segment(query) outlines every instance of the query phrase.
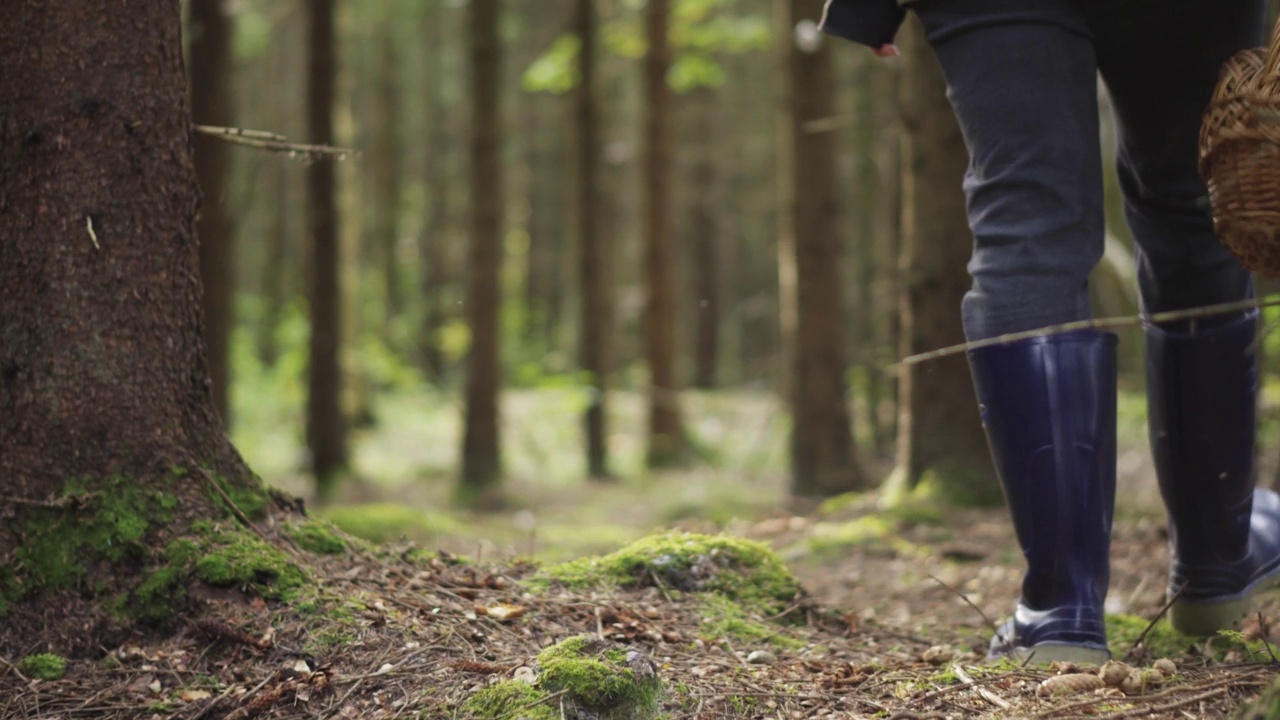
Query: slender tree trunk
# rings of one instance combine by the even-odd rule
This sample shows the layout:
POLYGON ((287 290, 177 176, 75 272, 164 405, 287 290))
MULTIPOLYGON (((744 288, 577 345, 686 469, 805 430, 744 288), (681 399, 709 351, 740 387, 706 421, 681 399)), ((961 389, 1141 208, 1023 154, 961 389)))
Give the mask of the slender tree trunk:
MULTIPOLYGON (((834 115, 834 85, 829 43, 819 42, 816 48, 801 48, 790 42, 790 66, 794 89, 791 99, 794 159, 791 165, 794 197, 797 332, 792 374, 793 392, 792 404, 793 424, 791 443, 792 495, 798 497, 830 496, 863 486, 865 482, 857 462, 845 380, 846 363, 844 348, 843 288, 840 278, 840 259, 836 133, 814 131, 807 124, 834 115)), ((791 27, 808 16, 808 2, 791 0, 791 27)))
POLYGON ((599 214, 601 201, 598 195, 600 130, 596 98, 596 23, 595 0, 575 0, 573 25, 581 41, 578 65, 580 80, 574 99, 578 145, 578 165, 580 281, 582 288, 581 366, 589 376, 593 395, 584 415, 588 473, 591 478, 599 479, 609 477, 607 445, 607 397, 611 367, 612 284, 610 236, 603 232, 599 214))
MULTIPOLYGON (((900 301, 902 357, 964 341, 959 307, 970 280, 964 269, 972 248, 961 184, 968 162, 966 147, 946 98, 944 79, 917 23, 911 21, 901 36, 904 67, 901 97, 903 123, 903 212, 900 301)), ((990 462, 989 449, 981 429, 973 387, 965 357, 955 356, 927 364, 902 370, 897 465, 894 481, 887 489, 892 496, 916 485, 926 473, 934 475, 945 494, 966 502, 998 503, 1001 497, 990 462)))
POLYGON ((392 19, 384 19, 378 31, 379 50, 377 99, 379 128, 375 143, 377 158, 375 177, 377 201, 374 222, 375 243, 382 264, 384 313, 381 331, 384 342, 393 344, 393 323, 402 310, 400 282, 400 260, 398 256, 400 203, 402 198, 403 144, 401 137, 400 69, 403 62, 397 43, 397 37, 392 19))
POLYGON ((792 358, 795 354, 798 314, 797 302, 796 235, 794 210, 796 201, 793 178, 795 157, 792 103, 793 79, 790 67, 793 28, 791 0, 774 0, 774 32, 777 43, 775 82, 775 145, 777 209, 777 262, 779 330, 778 357, 778 394, 785 399, 794 397, 792 358))
MULTIPOLYGON (((200 263, 206 348, 215 408, 226 426, 230 427, 229 386, 229 341, 232 323, 234 286, 234 235, 225 201, 229 162, 226 143, 207 135, 196 135, 194 139, 195 164, 202 197, 197 233, 200 245, 200 263)), ((189 4, 190 50, 190 82, 193 118, 196 123, 219 126, 232 126, 235 116, 230 90, 232 23, 225 11, 226 3, 221 0, 192 0, 189 4)))
MULTIPOLYGON (((347 466, 346 424, 342 409, 342 374, 340 361, 342 320, 341 313, 342 294, 339 279, 339 250, 335 168, 332 162, 314 162, 307 170, 308 200, 308 228, 311 239, 308 292, 311 319, 307 414, 307 438, 318 498, 327 501, 333 494, 338 476, 347 466)), ((334 136, 333 119, 336 54, 334 27, 334 0, 313 0, 309 4, 309 60, 307 103, 310 141, 314 143, 332 143, 334 136)))
POLYGON ((427 60, 424 70, 427 125, 427 153, 425 180, 427 218, 420 243, 422 294, 425 310, 423 327, 420 336, 419 351, 423 366, 432 382, 442 384, 445 373, 444 358, 438 338, 446 320, 446 289, 450 276, 448 271, 446 245, 451 216, 448 178, 450 133, 448 109, 444 101, 441 77, 444 70, 442 41, 446 34, 439 29, 444 20, 444 10, 437 4, 430 4, 425 16, 424 41, 427 60))
POLYGON ((467 359, 466 402, 460 500, 469 504, 489 505, 497 502, 501 476, 498 399, 500 380, 499 348, 500 270, 502 259, 501 234, 504 208, 501 156, 502 139, 500 102, 501 88, 501 48, 498 33, 501 0, 471 0, 468 10, 470 23, 472 128, 470 174, 471 196, 471 235, 469 248, 467 310, 472 340, 467 359))
POLYGON ((263 309, 257 332, 259 357, 264 366, 269 368, 274 366, 279 356, 279 345, 277 336, 287 300, 288 290, 286 279, 291 235, 289 177, 288 169, 278 162, 273 170, 272 185, 273 203, 270 230, 266 237, 265 260, 262 267, 263 309))
POLYGON ((720 267, 716 157, 718 146, 716 140, 716 94, 709 88, 700 88, 689 95, 695 116, 693 122, 695 155, 691 172, 692 196, 691 230, 694 262, 694 295, 696 303, 694 349, 694 384, 696 388, 709 390, 716 387, 720 342, 721 296, 720 267))
POLYGON ((0 654, 16 656, 35 647, 67 655, 92 654, 119 639, 105 610, 112 598, 126 597, 157 559, 152 546, 182 534, 196 520, 222 517, 211 486, 216 475, 233 490, 257 489, 259 485, 226 438, 213 405, 203 344, 196 220, 198 189, 192 157, 191 124, 182 53, 180 5, 166 0, 145 0, 111 5, 75 0, 7 3, 0 15, 0 254, 0 493, 6 498, 0 510, 0 593, 6 607, 0 654))
POLYGON ((644 179, 647 303, 645 320, 646 352, 650 372, 648 465, 653 468, 678 464, 688 459, 689 447, 682 421, 676 372, 676 307, 671 172, 673 138, 671 132, 671 92, 667 80, 672 54, 669 39, 670 0, 649 0, 644 13, 648 49, 644 62, 645 130, 644 135, 644 179))

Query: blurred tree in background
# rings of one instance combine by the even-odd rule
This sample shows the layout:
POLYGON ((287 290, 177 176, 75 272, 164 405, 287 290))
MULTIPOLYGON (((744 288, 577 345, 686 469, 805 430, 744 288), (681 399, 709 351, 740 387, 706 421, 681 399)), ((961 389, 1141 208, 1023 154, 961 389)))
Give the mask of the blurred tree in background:
MULTIPOLYGON (((228 388, 233 437, 263 475, 295 492, 340 500, 410 495, 483 504, 609 476, 628 482, 652 472, 721 475, 806 497, 885 487, 897 497, 931 477, 951 495, 987 502, 995 485, 962 357, 903 369, 897 359, 960 340, 959 309, 970 242, 958 183, 966 160, 935 68, 917 34, 903 35, 903 57, 880 61, 858 46, 815 35, 822 0, 389 0, 383 3, 283 0, 193 3, 187 17, 193 104, 199 121, 277 132, 299 141, 349 146, 358 154, 338 163, 237 148, 197 147, 197 159, 223 168, 201 173, 206 305, 213 386, 228 388), (218 302, 225 303, 227 380, 218 381, 218 302), (219 17, 229 23, 223 36, 207 30, 219 17)), ((1132 310, 1131 241, 1114 222, 1094 298, 1102 315, 1132 310)), ((1139 388, 1136 355, 1124 356, 1124 388, 1139 388)))

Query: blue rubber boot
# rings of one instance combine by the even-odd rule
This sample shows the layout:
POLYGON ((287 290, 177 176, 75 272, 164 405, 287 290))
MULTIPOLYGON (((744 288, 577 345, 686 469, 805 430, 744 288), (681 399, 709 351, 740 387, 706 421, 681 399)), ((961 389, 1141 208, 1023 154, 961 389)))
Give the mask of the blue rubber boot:
POLYGON ((1178 596, 1169 609, 1170 623, 1181 632, 1208 636, 1231 627, 1249 612, 1254 594, 1280 581, 1280 497, 1270 490, 1255 489, 1253 466, 1256 413, 1257 374, 1254 344, 1256 337, 1256 311, 1222 325, 1203 329, 1146 327, 1148 413, 1150 439, 1161 491, 1168 512, 1171 559, 1168 597, 1178 596))
POLYGON ((970 351, 969 356, 983 422, 1017 536, 1027 563, 1020 600, 1013 615, 991 642, 989 657, 1011 656, 1015 661, 1101 663, 1109 659, 1105 630, 1104 603, 1109 581, 1109 547, 1115 495, 1116 337, 1108 333, 1090 331, 1047 336, 970 351))

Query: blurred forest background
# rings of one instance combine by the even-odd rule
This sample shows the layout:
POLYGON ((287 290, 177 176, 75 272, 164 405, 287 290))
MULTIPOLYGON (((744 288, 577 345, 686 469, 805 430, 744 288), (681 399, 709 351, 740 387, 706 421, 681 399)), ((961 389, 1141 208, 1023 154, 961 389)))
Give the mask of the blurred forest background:
MULTIPOLYGON (((358 535, 435 539, 483 522, 502 543, 614 541, 657 524, 767 517, 771 509, 871 491, 890 504, 924 493, 953 502, 1000 502, 962 355, 906 367, 898 359, 962 341, 958 310, 971 243, 959 184, 967 160, 934 61, 913 24, 898 38, 902 56, 886 60, 816 31, 822 0, 187 0, 188 65, 197 124, 268 131, 299 142, 353 149, 339 156, 238 146, 205 132, 196 136, 196 158, 204 199, 199 227, 208 350, 218 408, 242 454, 267 482, 324 505, 330 517, 358 535), (613 528, 594 535, 588 520, 613 528)), ((1126 493, 1151 499, 1137 326, 1122 330, 1121 475, 1126 493)), ((1136 314, 1132 252, 1112 169, 1108 168, 1108 249, 1092 285, 1098 316, 1136 314)), ((1278 337, 1266 341, 1262 467, 1268 481, 1275 474, 1278 337)), ((1101 85, 1104 146, 1111 155, 1113 127, 1101 85)), ((241 144, 273 146, 276 141, 241 137, 241 144)))

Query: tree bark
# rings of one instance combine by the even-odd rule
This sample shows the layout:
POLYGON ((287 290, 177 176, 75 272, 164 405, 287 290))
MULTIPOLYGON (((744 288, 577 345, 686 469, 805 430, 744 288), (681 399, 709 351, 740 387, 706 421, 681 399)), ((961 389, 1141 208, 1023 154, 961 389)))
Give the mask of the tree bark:
POLYGON ((195 226, 198 192, 192 157, 190 116, 182 53, 180 5, 166 0, 144 0, 111 6, 74 0, 7 2, 0 20, 0 272, 0 530, 0 605, 7 605, 6 631, 0 634, 0 654, 19 653, 38 646, 67 654, 96 653, 100 643, 111 643, 104 604, 135 586, 152 555, 149 541, 182 533, 194 520, 221 517, 208 482, 214 474, 234 489, 260 487, 224 434, 213 405, 203 345, 198 253, 195 226), (126 535, 102 509, 123 504, 139 511, 161 496, 172 500, 171 514, 140 515, 146 523, 126 535), (96 545, 86 540, 86 529, 103 534, 96 545))
POLYGON ((374 173, 377 203, 373 222, 376 248, 382 265, 384 312, 380 329, 383 341, 394 348, 394 324, 402 309, 400 282, 401 265, 398 252, 400 226, 399 217, 402 194, 403 154, 405 150, 401 136, 401 91, 400 68, 403 62, 397 43, 397 34, 391 18, 382 20, 378 31, 379 55, 377 82, 378 130, 375 142, 376 163, 374 173))
MULTIPOLYGON (((342 297, 339 279, 339 249, 335 167, 332 162, 320 161, 309 166, 307 173, 308 201, 308 226, 310 238, 308 297, 310 312, 310 323, 307 422, 307 440, 318 497, 321 501, 331 499, 339 475, 347 466, 346 422, 341 404, 343 379, 340 360, 342 320, 342 297)), ((333 114, 336 66, 336 45, 334 31, 334 0, 314 0, 308 4, 309 14, 307 105, 310 141, 314 143, 331 143, 334 138, 333 114)))
POLYGON ((580 39, 578 66, 580 77, 574 100, 578 147, 578 164, 580 281, 582 288, 581 367, 588 375, 592 396, 583 418, 586 442, 588 477, 595 479, 609 478, 607 443, 608 391, 611 368, 612 264, 611 238, 602 231, 599 212, 601 202, 598 196, 600 149, 600 127, 596 96, 596 57, 597 49, 595 0, 575 0, 573 24, 580 39))
POLYGON ((501 49, 498 31, 500 0, 471 0, 468 10, 470 23, 472 128, 470 174, 471 198, 471 235, 469 248, 467 310, 472 340, 467 358, 466 400, 460 500, 468 504, 489 505, 498 502, 501 475, 498 400, 500 380, 499 329, 500 292, 499 279, 502 259, 503 183, 501 156, 501 49))
POLYGON ((446 320, 446 291, 451 275, 447 266, 446 236, 451 225, 451 211, 448 178, 450 151, 450 115, 444 99, 440 79, 444 70, 442 41, 445 35, 440 26, 445 21, 443 8, 436 4, 429 4, 424 19, 423 37, 427 57, 424 70, 427 125, 427 158, 425 172, 426 210, 427 216, 419 248, 421 264, 422 294, 425 307, 423 327, 420 334, 419 351, 423 367, 430 381, 439 385, 444 383, 445 362, 438 338, 446 320))
MULTIPOLYGON (((793 371, 791 459, 791 495, 798 497, 825 497, 865 486, 852 439, 852 421, 847 399, 842 285, 840 278, 840 257, 836 135, 832 131, 816 132, 807 127, 810 122, 834 116, 834 86, 829 43, 820 41, 815 48, 802 48, 788 38, 793 91, 791 100, 794 160, 791 164, 794 206, 797 327, 793 371)), ((809 5, 802 0, 791 0, 791 27, 809 16, 809 5)))
POLYGON ((646 240, 645 264, 647 299, 645 320, 646 354, 650 372, 648 467, 657 468, 680 464, 688 459, 689 448, 681 414, 678 383, 676 376, 676 299, 673 234, 671 167, 673 141, 671 131, 671 92, 667 81, 672 55, 669 37, 670 0, 648 0, 644 15, 648 49, 645 57, 643 82, 645 102, 644 161, 644 229, 646 240))
POLYGON ((720 341, 721 299, 719 232, 717 217, 718 200, 717 191, 716 93, 710 88, 700 88, 690 93, 695 152, 690 176, 692 201, 690 224, 694 263, 695 334, 694 339, 694 386, 707 391, 717 386, 720 341))
MULTIPOLYGON (((229 402, 229 342, 233 316, 234 276, 234 233, 225 201, 229 162, 226 143, 207 134, 194 137, 195 166, 202 197, 197 228, 199 243, 200 271, 203 290, 204 338, 215 408, 227 428, 231 422, 229 402)), ((222 0, 191 0, 189 6, 191 111, 195 123, 225 127, 233 125, 235 114, 230 90, 232 22, 225 12, 226 3, 222 0)))
MULTIPOLYGON (((945 96, 944 78, 918 24, 911 21, 901 36, 904 71, 900 97, 903 122, 903 215, 899 306, 901 321, 900 355, 904 356, 965 341, 958 307, 971 282, 965 270, 972 245, 961 184, 968 162, 967 149, 945 96)), ((999 503, 1001 497, 990 462, 989 451, 980 423, 971 379, 964 356, 953 357, 902 369, 897 464, 893 483, 885 489, 893 496, 913 487, 928 474, 934 476, 944 495, 966 502, 999 503)))

